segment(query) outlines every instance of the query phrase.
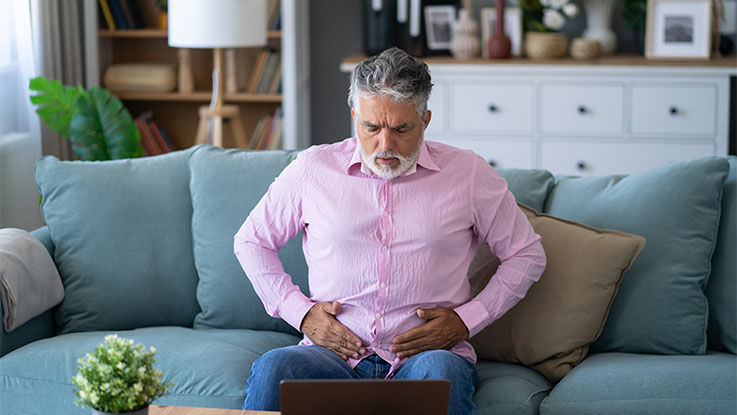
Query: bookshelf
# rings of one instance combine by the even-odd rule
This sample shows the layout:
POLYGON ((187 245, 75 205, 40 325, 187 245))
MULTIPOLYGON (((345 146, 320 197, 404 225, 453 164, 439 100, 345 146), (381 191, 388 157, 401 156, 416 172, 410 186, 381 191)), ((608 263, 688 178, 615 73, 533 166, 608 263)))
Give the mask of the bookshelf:
MULTIPOLYGON (((225 103, 239 106, 243 125, 249 140, 264 115, 273 114, 280 106, 283 120, 282 131, 282 147, 288 149, 305 148, 310 145, 309 55, 308 0, 281 0, 281 31, 268 31, 267 36, 267 46, 263 48, 244 48, 236 50, 236 60, 238 92, 224 94, 225 103), (247 87, 259 55, 263 50, 273 50, 280 52, 282 72, 281 93, 248 93, 247 87)), ((177 49, 169 47, 167 41, 167 31, 154 28, 156 20, 153 0, 137 0, 146 24, 145 29, 107 30, 104 21, 100 24, 98 12, 98 0, 84 0, 85 23, 84 32, 86 47, 86 85, 100 85, 107 66, 116 63, 153 62, 171 64, 175 69, 178 62, 177 49)), ((199 118, 197 109, 211 100, 212 49, 191 49, 194 91, 189 93, 172 92, 114 91, 134 117, 151 110, 155 121, 165 130, 177 150, 193 146, 199 118)), ((236 147, 230 129, 225 128, 224 147, 236 147)))

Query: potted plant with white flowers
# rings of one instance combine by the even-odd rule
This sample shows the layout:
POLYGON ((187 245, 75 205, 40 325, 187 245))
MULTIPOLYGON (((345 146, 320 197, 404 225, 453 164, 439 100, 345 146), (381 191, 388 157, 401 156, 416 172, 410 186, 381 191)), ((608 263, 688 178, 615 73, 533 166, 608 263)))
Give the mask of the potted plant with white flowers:
POLYGON ((147 352, 141 344, 133 345, 133 340, 121 338, 116 335, 109 335, 104 338, 105 342, 97 346, 93 352, 78 360, 78 374, 71 380, 76 387, 74 391, 78 398, 76 405, 92 407, 92 414, 125 413, 131 415, 144 415, 148 413, 148 406, 156 399, 164 395, 174 384, 170 382, 162 382, 162 372, 153 367, 156 348, 150 347, 147 352))
POLYGON ((552 58, 566 56, 568 47, 568 41, 565 35, 557 32, 564 26, 567 18, 572 18, 578 15, 579 11, 578 6, 569 0, 520 0, 520 6, 523 11, 523 22, 525 29, 525 52, 528 57, 535 58, 552 58))

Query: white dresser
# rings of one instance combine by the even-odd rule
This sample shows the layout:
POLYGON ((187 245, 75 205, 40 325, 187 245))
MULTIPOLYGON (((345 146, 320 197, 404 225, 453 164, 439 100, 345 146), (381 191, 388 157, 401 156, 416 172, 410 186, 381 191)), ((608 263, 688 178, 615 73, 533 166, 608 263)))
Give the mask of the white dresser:
MULTIPOLYGON (((734 57, 702 62, 652 62, 636 56, 619 56, 584 62, 569 60, 532 61, 526 58, 491 64, 489 60, 458 61, 448 58, 426 58, 435 85, 428 105, 433 114, 425 138, 473 150, 498 167, 544 168, 556 174, 593 175, 634 173, 673 162, 713 155, 728 154, 729 128, 729 109, 730 75, 737 75, 737 61, 734 57)), ((350 71, 361 58, 353 56, 342 63, 341 70, 350 71)))

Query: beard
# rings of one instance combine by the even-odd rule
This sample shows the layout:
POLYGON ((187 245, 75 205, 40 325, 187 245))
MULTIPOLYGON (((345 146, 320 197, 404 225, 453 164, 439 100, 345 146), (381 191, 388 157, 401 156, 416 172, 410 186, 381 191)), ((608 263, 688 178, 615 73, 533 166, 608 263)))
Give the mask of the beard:
POLYGON ((414 165, 418 157, 424 138, 420 138, 415 148, 410 155, 406 156, 406 157, 396 152, 388 152, 378 151, 368 156, 364 151, 360 142, 358 143, 359 149, 363 163, 369 167, 376 175, 386 180, 391 180, 401 175, 414 165), (376 163, 376 158, 397 158, 400 163, 392 167, 383 167, 376 163))

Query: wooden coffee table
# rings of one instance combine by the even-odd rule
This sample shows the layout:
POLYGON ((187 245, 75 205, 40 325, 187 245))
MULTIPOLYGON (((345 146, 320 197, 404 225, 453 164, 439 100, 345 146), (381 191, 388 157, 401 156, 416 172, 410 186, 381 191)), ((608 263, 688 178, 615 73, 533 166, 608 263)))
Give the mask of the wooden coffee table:
POLYGON ((200 408, 192 407, 170 406, 151 405, 149 408, 149 415, 279 415, 281 412, 267 411, 253 411, 226 409, 200 408))

